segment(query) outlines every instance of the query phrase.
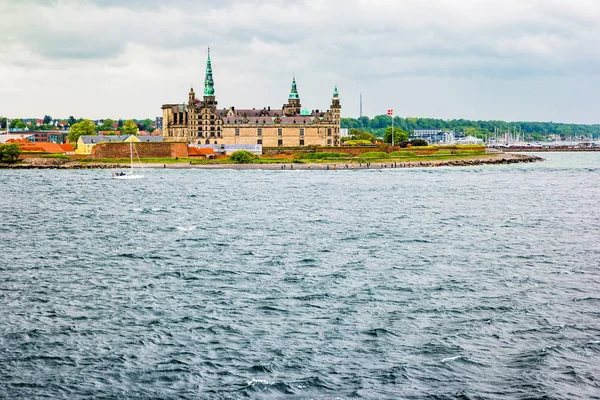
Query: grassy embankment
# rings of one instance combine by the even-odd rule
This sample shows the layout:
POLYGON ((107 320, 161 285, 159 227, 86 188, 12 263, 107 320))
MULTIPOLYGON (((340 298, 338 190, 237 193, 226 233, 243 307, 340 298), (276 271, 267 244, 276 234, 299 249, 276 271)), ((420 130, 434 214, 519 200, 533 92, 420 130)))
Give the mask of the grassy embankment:
MULTIPOLYGON (((486 155, 485 146, 463 145, 454 145, 452 146, 427 146, 407 148, 390 153, 375 151, 366 152, 356 156, 344 153, 328 152, 315 152, 314 148, 311 152, 294 152, 288 154, 273 156, 262 156, 251 161, 255 164, 310 163, 321 163, 325 164, 338 163, 364 163, 369 162, 374 163, 397 162, 423 162, 437 160, 451 160, 479 158, 486 155)), ((150 164, 233 164, 234 162, 228 158, 205 160, 193 158, 142 158, 140 162, 150 164)), ((130 158, 75 158, 72 160, 84 163, 103 163, 130 164, 130 158)), ((60 154, 45 154, 40 157, 47 158, 70 159, 70 157, 60 154)))

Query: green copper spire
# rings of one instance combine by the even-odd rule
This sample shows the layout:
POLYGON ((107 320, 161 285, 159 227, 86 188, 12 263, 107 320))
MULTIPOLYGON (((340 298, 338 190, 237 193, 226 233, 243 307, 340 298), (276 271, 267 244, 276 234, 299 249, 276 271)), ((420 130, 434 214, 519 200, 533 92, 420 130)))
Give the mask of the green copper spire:
POLYGON ((204 96, 214 96, 215 94, 214 87, 214 83, 212 75, 212 69, 210 55, 210 48, 208 48, 208 57, 206 65, 206 74, 205 81, 204 96))
POLYGON ((293 99, 299 100, 299 96, 297 90, 296 82, 295 79, 295 75, 294 75, 290 93, 289 98, 290 100, 293 99))
POLYGON ((337 84, 334 89, 333 96, 334 97, 338 97, 339 95, 337 87, 337 84))

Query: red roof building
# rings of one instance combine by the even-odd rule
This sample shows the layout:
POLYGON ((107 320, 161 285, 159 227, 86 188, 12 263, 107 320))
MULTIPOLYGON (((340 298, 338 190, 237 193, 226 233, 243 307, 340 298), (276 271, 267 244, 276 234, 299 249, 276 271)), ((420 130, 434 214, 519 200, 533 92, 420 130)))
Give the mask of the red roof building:
POLYGON ((206 159, 213 159, 215 158, 215 154, 214 149, 210 148, 200 148, 193 146, 189 146, 188 149, 188 156, 193 157, 203 158, 206 159))

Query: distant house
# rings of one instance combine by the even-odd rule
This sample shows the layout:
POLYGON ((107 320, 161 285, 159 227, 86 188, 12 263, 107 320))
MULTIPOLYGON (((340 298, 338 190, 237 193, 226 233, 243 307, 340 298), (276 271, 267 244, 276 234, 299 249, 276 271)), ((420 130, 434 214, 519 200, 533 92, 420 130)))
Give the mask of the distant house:
POLYGON ((456 140, 456 144, 483 144, 483 140, 478 138, 474 136, 466 136, 466 137, 459 139, 456 140))
POLYGON ((22 151, 31 152, 35 152, 52 153, 63 154, 67 152, 59 144, 48 142, 35 142, 33 143, 19 143, 19 147, 22 151))
POLYGON ((210 159, 214 159, 216 155, 216 154, 213 148, 201 148, 193 146, 189 146, 188 149, 188 156, 193 158, 210 159))
POLYGON ((75 154, 82 155, 90 155, 95 145, 99 143, 110 142, 163 142, 163 136, 146 136, 124 135, 104 135, 100 136, 94 135, 84 135, 79 138, 75 152, 75 154))
POLYGON ((104 135, 100 136, 94 135, 84 135, 79 138, 77 142, 77 146, 75 150, 75 154, 80 155, 90 155, 95 145, 99 143, 106 142, 121 142, 124 140, 119 136, 114 136, 104 135))
POLYGON ((24 152, 37 152, 48 153, 67 154, 69 155, 74 153, 73 147, 69 144, 60 144, 49 142, 32 142, 24 138, 16 138, 12 139, 8 139, 7 143, 13 143, 18 144, 20 150, 24 152))
POLYGON ((74 149, 72 145, 68 143, 64 144, 60 144, 61 148, 64 150, 66 155, 74 155, 75 153, 74 149))
POLYGON ((66 133, 62 131, 35 131, 31 133, 34 135, 34 142, 51 142, 61 144, 65 142, 66 137, 66 133))
POLYGON ((35 141, 35 140, 34 136, 28 133, 24 133, 22 134, 4 134, 0 135, 0 144, 8 143, 20 140, 28 140, 26 141, 31 142, 35 141))
POLYGON ((161 136, 151 136, 153 135, 141 136, 129 135, 129 139, 123 140, 126 142, 132 141, 137 142, 163 142, 163 137, 161 136))
POLYGON ((435 130, 427 129, 422 129, 420 130, 414 130, 412 135, 409 137, 412 139, 421 139, 425 140, 430 144, 450 144, 455 142, 456 138, 459 134, 458 132, 450 131, 443 131, 439 129, 433 129, 435 130))

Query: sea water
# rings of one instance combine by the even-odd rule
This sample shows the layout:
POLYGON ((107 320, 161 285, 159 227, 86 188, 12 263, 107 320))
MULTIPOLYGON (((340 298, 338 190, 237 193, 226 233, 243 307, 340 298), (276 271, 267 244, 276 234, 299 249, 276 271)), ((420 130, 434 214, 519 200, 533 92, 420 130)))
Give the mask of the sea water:
POLYGON ((365 398, 600 399, 600 153, 542 153, 545 163, 457 168, 316 171, 204 170, 148 170, 144 180, 115 181, 108 170, 0 170, 0 399, 32 398, 293 399, 365 398))

